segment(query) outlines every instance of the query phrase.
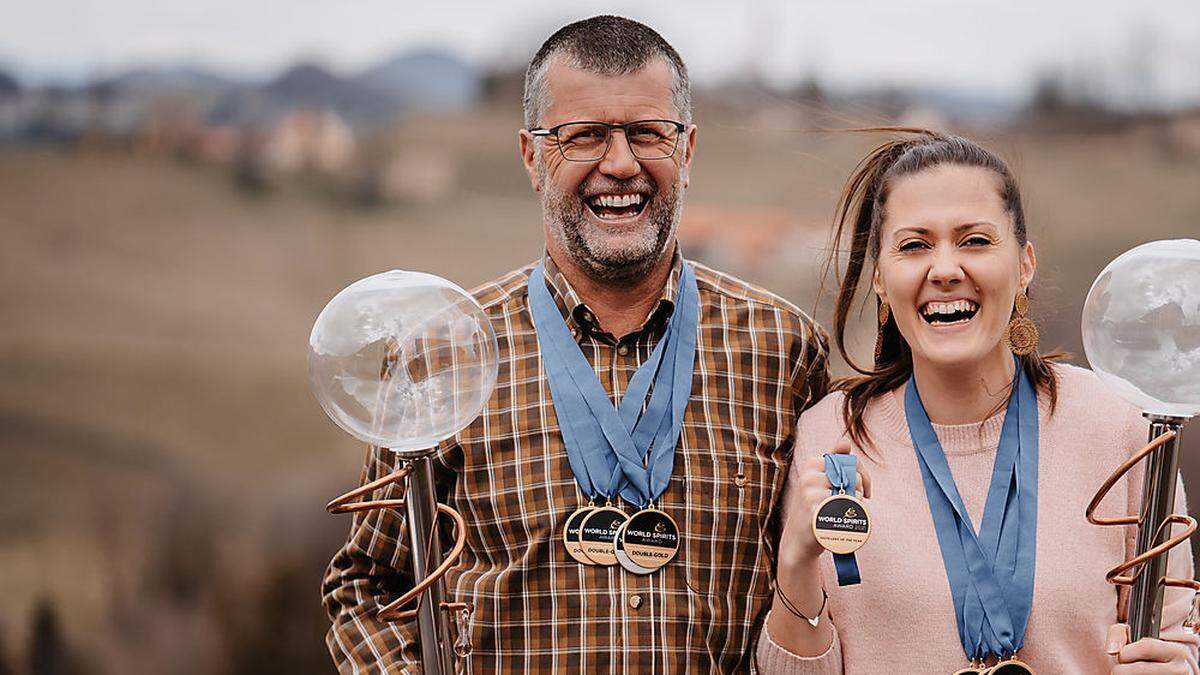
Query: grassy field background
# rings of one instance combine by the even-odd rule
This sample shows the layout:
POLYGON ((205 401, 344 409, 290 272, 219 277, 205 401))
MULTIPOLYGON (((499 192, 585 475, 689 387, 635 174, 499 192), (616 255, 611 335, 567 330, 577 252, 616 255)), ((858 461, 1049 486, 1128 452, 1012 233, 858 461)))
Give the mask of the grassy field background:
MULTIPOLYGON (((415 118, 398 132, 399 148, 443 156, 453 169, 454 187, 443 199, 366 209, 328 198, 319 185, 296 179, 259 195, 240 191, 225 170, 114 149, 0 148, 0 571, 0 673, 42 659, 72 673, 331 673, 322 638, 327 623, 318 601, 322 567, 342 540, 349 521, 324 514, 323 503, 356 482, 363 451, 328 421, 307 390, 305 344, 315 314, 338 289, 368 274, 396 267, 434 272, 470 287, 540 255, 540 211, 517 160, 515 111, 481 109, 456 119, 473 136, 430 135, 430 126, 415 118)), ((1200 233, 1200 156, 1172 151, 1139 129, 1082 135, 991 129, 965 129, 1011 160, 1021 180, 1040 264, 1033 305, 1047 346, 1062 346, 1083 363, 1078 330, 1079 309, 1092 279, 1109 260, 1138 242, 1200 233)), ((682 224, 688 254, 779 292, 805 309, 813 308, 834 200, 846 176, 872 139, 802 131, 804 121, 794 116, 747 119, 700 107, 697 155, 682 224)), ((1188 430, 1184 469, 1192 485, 1200 485, 1199 429, 1188 430)), ((871 337, 865 320, 857 348, 865 358, 871 337)), ((828 297, 816 315, 827 323, 828 297)))

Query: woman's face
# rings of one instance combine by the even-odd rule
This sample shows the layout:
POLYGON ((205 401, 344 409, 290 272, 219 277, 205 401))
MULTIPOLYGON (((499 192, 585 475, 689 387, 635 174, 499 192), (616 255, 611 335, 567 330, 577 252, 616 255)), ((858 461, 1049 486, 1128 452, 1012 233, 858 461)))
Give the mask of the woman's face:
POLYGON ((1036 264, 1032 244, 1019 245, 1011 218, 1000 197, 1001 178, 989 169, 946 164, 899 178, 892 183, 880 232, 880 248, 873 285, 880 298, 889 304, 899 330, 911 348, 914 361, 939 366, 974 366, 1006 353, 1003 337, 1017 292, 1027 287, 1033 276, 1036 264))

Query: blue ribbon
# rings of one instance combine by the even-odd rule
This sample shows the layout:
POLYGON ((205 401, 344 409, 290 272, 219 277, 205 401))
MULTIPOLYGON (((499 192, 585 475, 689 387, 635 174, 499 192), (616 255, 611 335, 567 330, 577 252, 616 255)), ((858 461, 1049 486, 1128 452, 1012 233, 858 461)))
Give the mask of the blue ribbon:
POLYGON ((960 638, 967 658, 1007 657, 1022 648, 1032 602, 1036 548, 1038 461, 1038 417, 1036 393, 1017 359, 1013 386, 1015 391, 1008 402, 978 537, 956 486, 942 448, 921 401, 915 378, 910 378, 905 396, 905 411, 952 594, 960 638))
POLYGON ((699 296, 693 269, 683 261, 675 307, 663 336, 633 376, 618 408, 614 408, 590 364, 584 356, 547 288, 544 263, 539 263, 531 275, 528 286, 531 311, 554 404, 572 472, 585 495, 592 500, 598 494, 609 499, 619 493, 626 501, 643 508, 661 495, 668 486, 674 463, 674 454, 692 384, 699 318, 699 296))
MULTIPOLYGON (((824 457, 826 475, 832 485, 832 494, 846 494, 854 496, 857 482, 857 456, 850 454, 826 453, 824 457)), ((839 586, 855 585, 861 582, 861 577, 854 553, 840 554, 834 553, 833 558, 839 586)))

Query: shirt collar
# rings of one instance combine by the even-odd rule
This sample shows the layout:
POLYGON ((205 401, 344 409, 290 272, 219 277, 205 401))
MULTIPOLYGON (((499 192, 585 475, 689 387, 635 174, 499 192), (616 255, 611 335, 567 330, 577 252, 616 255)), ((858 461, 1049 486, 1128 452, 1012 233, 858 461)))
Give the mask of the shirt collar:
MULTIPOLYGON (((544 252, 542 259, 545 269, 548 288, 555 303, 568 326, 578 339, 587 334, 594 333, 600 334, 600 328, 591 310, 578 294, 563 274, 548 252, 544 252)), ((674 310, 682 269, 683 259, 677 247, 673 255, 670 273, 657 303, 637 332, 652 331, 664 326, 674 310)), ((611 336, 615 339, 624 336, 611 336)))

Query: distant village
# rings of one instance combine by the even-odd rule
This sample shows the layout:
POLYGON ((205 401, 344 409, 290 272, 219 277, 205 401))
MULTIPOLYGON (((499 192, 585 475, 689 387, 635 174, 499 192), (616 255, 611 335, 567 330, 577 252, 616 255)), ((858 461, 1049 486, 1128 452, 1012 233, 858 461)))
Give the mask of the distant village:
MULTIPOLYGON (((428 50, 405 51, 354 74, 342 75, 314 62, 299 63, 266 82, 239 81, 196 67, 141 67, 80 86, 22 86, 15 77, 0 70, 0 146, 41 144, 82 148, 116 149, 137 154, 167 156, 228 169, 245 191, 264 190, 296 176, 310 177, 329 187, 328 193, 362 206, 433 201, 447 197, 455 187, 453 158, 396 143, 394 132, 416 115, 457 115, 492 103, 518 118, 523 74, 518 70, 486 72, 447 51, 428 50)), ((707 114, 750 115, 755 124, 783 123, 795 128, 848 126, 846 110, 855 110, 863 123, 905 123, 945 129, 962 123, 1064 132, 1108 131, 1133 127, 1145 130, 1169 152, 1200 158, 1200 110, 1134 114, 1115 112, 1075 94, 1065 84, 1048 79, 1038 84, 1029 104, 934 91, 871 91, 833 97, 815 80, 804 81, 791 90, 766 96, 753 83, 725 84, 699 92, 707 114)))

